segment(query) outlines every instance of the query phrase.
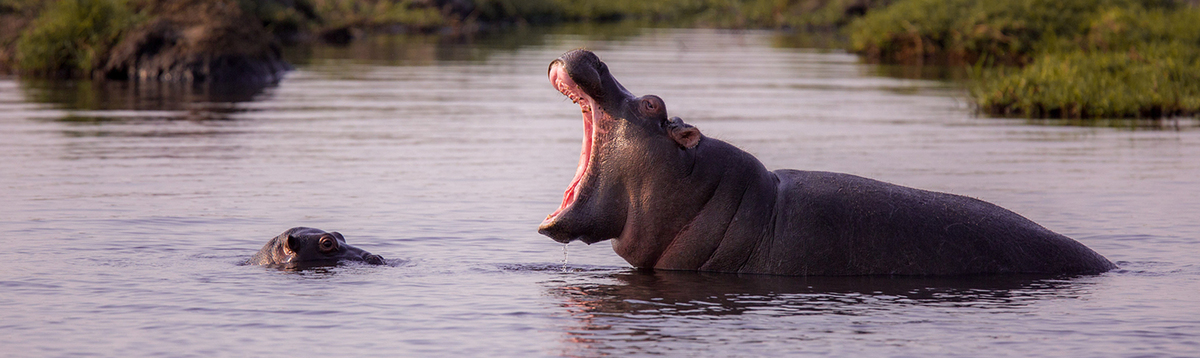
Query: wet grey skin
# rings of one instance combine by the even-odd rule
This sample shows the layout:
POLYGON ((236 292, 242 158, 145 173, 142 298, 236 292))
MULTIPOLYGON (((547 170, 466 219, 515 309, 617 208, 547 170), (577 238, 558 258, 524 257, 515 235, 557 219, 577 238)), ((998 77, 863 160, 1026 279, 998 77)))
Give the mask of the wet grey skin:
POLYGON ((611 239, 614 251, 637 268, 787 275, 960 275, 983 274, 1097 274, 1113 269, 1116 265, 1079 242, 1049 230, 1009 210, 974 198, 910 188, 847 174, 792 170, 768 171, 755 157, 725 142, 701 135, 699 130, 676 117, 669 117, 663 100, 655 95, 634 96, 613 77, 606 65, 592 52, 575 49, 550 63, 548 76, 553 86, 582 108, 585 137, 577 174, 564 194, 561 207, 542 222, 538 232, 560 242, 582 241, 589 244, 611 239))
POLYGON ((258 265, 277 266, 291 268, 325 266, 335 265, 342 261, 358 261, 370 264, 385 264, 382 257, 350 245, 346 243, 343 235, 337 232, 326 232, 319 229, 303 227, 295 227, 284 232, 271 240, 254 256, 245 263, 249 265, 258 265))

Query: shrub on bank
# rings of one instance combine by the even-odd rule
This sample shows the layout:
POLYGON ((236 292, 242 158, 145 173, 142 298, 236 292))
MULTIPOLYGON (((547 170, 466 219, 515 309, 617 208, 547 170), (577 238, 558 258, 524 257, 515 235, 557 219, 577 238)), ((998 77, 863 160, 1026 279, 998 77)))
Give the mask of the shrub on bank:
POLYGON ((75 76, 90 74, 99 64, 103 56, 120 38, 123 33, 135 25, 139 18, 123 0, 61 0, 50 5, 36 18, 30 28, 21 35, 17 42, 17 65, 24 71, 35 73, 75 76))

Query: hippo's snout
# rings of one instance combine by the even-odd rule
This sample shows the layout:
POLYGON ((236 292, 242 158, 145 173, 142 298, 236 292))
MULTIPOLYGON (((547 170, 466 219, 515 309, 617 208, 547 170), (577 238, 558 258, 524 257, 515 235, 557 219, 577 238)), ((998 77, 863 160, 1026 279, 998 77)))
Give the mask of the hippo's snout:
POLYGON ((386 263, 382 256, 373 254, 365 250, 349 245, 344 245, 343 248, 345 251, 342 257, 347 260, 358 261, 374 265, 382 265, 386 263))

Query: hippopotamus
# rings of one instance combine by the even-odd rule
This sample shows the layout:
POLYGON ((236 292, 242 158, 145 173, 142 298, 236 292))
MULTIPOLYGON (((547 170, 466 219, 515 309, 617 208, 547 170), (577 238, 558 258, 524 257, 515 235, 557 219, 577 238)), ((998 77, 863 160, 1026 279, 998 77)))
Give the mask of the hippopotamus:
POLYGON ((724 141, 708 137, 678 117, 669 117, 663 98, 654 95, 634 96, 616 80, 605 63, 590 51, 579 49, 567 53, 550 63, 547 76, 554 87, 582 108, 584 136, 578 167, 558 209, 544 219, 538 232, 564 244, 577 240, 589 244, 611 239, 614 251, 636 268, 758 274, 839 276, 860 275, 1095 274, 1114 269, 1114 263, 1079 242, 1045 228, 1020 215, 991 203, 964 196, 916 189, 848 174, 815 171, 785 170, 768 171, 754 156, 724 141))
POLYGON ((295 227, 284 232, 267 242, 260 251, 245 263, 249 265, 261 265, 291 267, 305 267, 334 265, 341 261, 357 261, 372 264, 385 264, 382 257, 350 245, 346 243, 343 235, 337 232, 326 232, 319 229, 304 227, 295 227))

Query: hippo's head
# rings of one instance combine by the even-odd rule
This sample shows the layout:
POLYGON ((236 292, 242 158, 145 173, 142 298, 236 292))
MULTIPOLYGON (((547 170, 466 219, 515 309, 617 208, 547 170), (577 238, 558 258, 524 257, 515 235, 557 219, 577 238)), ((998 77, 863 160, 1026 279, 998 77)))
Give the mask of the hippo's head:
POLYGON ((669 119, 663 99, 653 95, 634 96, 619 83, 595 54, 585 50, 573 50, 552 61, 547 76, 554 87, 580 106, 583 118, 584 138, 577 171, 565 193, 560 207, 540 224, 539 232, 559 242, 582 241, 589 244, 614 238, 613 248, 635 266, 651 266, 666 244, 658 241, 669 240, 703 204, 702 198, 686 193, 698 187, 690 182, 697 146, 703 139, 700 131, 676 117, 669 119))
POLYGON ((288 230, 271 240, 253 257, 246 263, 258 265, 275 265, 287 267, 309 267, 334 265, 343 260, 366 262, 370 264, 385 264, 382 257, 347 244, 342 234, 335 232, 326 232, 318 229, 303 227, 297 227, 288 230))

